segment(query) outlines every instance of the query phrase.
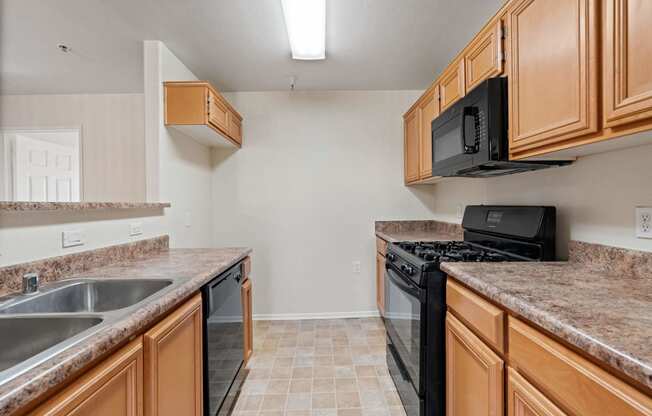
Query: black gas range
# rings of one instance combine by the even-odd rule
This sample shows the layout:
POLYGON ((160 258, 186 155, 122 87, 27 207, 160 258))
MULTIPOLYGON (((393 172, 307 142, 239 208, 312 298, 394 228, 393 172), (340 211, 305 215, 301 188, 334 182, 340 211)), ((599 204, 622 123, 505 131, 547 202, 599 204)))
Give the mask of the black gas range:
POLYGON ((386 255, 384 320, 387 333, 387 364, 408 416, 445 416, 445 350, 446 276, 439 267, 442 262, 483 262, 538 261, 555 260, 555 240, 556 212, 554 207, 512 206, 467 206, 462 223, 464 231, 464 241, 412 242, 390 243, 386 255))

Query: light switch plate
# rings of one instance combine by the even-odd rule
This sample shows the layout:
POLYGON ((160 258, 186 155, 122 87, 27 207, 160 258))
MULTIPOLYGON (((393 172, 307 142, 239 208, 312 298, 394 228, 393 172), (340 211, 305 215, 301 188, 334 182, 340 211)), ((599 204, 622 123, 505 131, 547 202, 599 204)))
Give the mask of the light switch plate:
POLYGON ((357 260, 352 262, 352 269, 353 273, 358 274, 362 273, 361 272, 361 261, 357 261, 357 260))
POLYGON ((636 234, 637 238, 641 238, 652 239, 652 207, 636 207, 636 234))
POLYGON ((134 223, 130 223, 130 230, 129 235, 132 236, 138 236, 143 234, 143 227, 142 222, 138 222, 134 223))
POLYGON ((62 232, 62 248, 66 248, 84 245, 84 236, 82 230, 69 230, 62 232))

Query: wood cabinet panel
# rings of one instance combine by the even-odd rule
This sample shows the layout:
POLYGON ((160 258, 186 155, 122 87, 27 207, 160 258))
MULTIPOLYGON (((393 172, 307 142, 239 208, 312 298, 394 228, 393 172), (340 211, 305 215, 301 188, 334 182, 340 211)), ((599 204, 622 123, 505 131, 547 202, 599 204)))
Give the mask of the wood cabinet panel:
POLYGON ((580 415, 605 416, 609 415, 630 416, 652 415, 652 399, 608 373, 564 346, 519 320, 509 317, 509 352, 510 364, 535 384, 549 398, 574 414, 580 415))
POLYGON ((442 113, 444 111, 455 102, 465 95, 465 63, 464 59, 460 59, 457 61, 452 63, 445 71, 439 79, 440 97, 440 107, 442 113))
POLYGON ((507 399, 507 416, 570 416, 563 412, 512 368, 508 368, 507 399))
POLYGON ((419 115, 419 110, 415 109, 404 117, 404 158, 405 182, 407 183, 415 181, 419 179, 419 124, 420 120, 419 115))
POLYGON ((244 364, 245 366, 253 353, 253 325, 252 302, 252 285, 251 280, 247 278, 242 284, 241 291, 244 320, 244 364))
POLYGON ((383 256, 385 256, 387 249, 387 245, 388 243, 384 240, 382 238, 376 237, 376 251, 383 256))
POLYGON ((39 407, 31 414, 36 416, 141 416, 143 412, 143 353, 142 338, 139 337, 98 365, 55 396, 39 407))
POLYGON ((652 2, 645 0, 610 0, 604 2, 604 52, 603 56, 604 68, 604 114, 605 126, 610 127, 652 117, 652 47, 652 2))
POLYGON ((386 259, 380 253, 376 253, 376 298, 377 306, 381 316, 384 316, 384 295, 384 279, 385 265, 386 259))
POLYGON ((228 109, 215 94, 209 91, 208 98, 208 118, 209 122, 222 131, 227 134, 229 133, 228 118, 228 109))
POLYGON ((503 400, 504 364, 501 358, 497 355, 457 319, 448 313, 446 319, 446 416, 477 416, 481 415, 494 416, 503 416, 503 400))
POLYGON ((242 121, 240 117, 233 112, 229 110, 228 117, 228 132, 229 136, 239 143, 243 142, 242 141, 242 121))
POLYGON ((439 115, 439 85, 436 85, 426 96, 419 105, 420 129, 419 138, 419 179, 426 179, 432 177, 432 144, 431 123, 433 119, 439 115))
POLYGON ((598 30, 597 7, 598 0, 516 0, 507 13, 510 29, 510 75, 508 79, 510 152, 559 142, 598 131, 597 114, 597 36, 598 30))
POLYGON ((476 294, 448 278, 447 283, 447 305, 473 329, 483 337, 486 341, 500 352, 504 352, 504 331, 505 313, 499 308, 495 306, 476 294))
POLYGON ((202 318, 202 306, 201 295, 198 294, 144 334, 145 358, 145 416, 203 415, 202 318))
POLYGON ((464 57, 466 74, 465 79, 466 87, 466 91, 469 91, 481 82, 488 78, 501 75, 503 71, 502 32, 502 26, 499 19, 497 22, 487 28, 475 38, 467 48, 464 57))

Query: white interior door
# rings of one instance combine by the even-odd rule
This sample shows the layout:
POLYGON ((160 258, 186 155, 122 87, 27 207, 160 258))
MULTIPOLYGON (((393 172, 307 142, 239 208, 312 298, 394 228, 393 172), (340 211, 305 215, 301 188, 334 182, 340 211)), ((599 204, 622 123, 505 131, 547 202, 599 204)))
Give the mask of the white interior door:
MULTIPOLYGON (((63 145, 56 143, 55 133, 26 134, 16 133, 13 138, 13 154, 14 200, 19 201, 46 202, 80 202, 80 171, 79 150, 78 146, 63 145), (47 136, 39 138, 42 134, 47 136)), ((60 133, 70 135, 70 131, 66 133, 60 133)))

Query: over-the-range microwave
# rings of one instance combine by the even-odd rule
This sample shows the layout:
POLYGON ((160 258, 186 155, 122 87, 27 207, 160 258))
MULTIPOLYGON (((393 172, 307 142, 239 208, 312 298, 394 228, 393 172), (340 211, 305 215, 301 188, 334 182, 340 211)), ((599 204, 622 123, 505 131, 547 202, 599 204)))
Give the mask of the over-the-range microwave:
POLYGON ((507 95, 507 78, 489 78, 477 86, 431 122, 432 139, 432 176, 453 177, 491 177, 541 169, 568 164, 572 161, 510 161, 508 151, 508 118, 507 95))

